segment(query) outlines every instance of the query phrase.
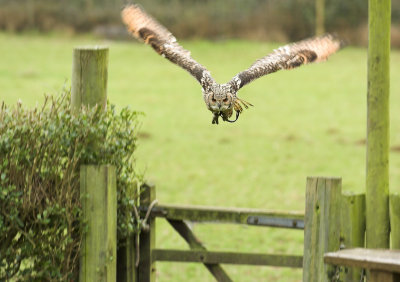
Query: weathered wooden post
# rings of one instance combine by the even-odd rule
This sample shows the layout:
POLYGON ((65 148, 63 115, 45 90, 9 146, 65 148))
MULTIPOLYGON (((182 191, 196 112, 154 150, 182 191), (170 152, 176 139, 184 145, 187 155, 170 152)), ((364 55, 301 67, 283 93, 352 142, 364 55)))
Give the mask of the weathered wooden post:
POLYGON ((400 249, 400 195, 398 194, 391 194, 390 197, 390 213, 391 235, 391 248, 394 249, 400 249))
POLYGON ((305 218, 304 245, 303 268, 303 282, 329 282, 335 274, 335 268, 324 264, 323 257, 326 252, 339 250, 340 246, 341 190, 341 178, 307 177, 306 197, 305 218))
MULTIPOLYGON (((80 188, 83 218, 87 225, 88 229, 84 235, 81 250, 79 278, 80 282, 101 281, 116 281, 116 268, 117 228, 117 202, 116 179, 115 167, 108 165, 92 165, 81 165, 80 172, 80 188)), ((74 49, 73 56, 72 82, 71 93, 71 107, 74 113, 78 114, 83 106, 91 107, 98 105, 105 108, 107 96, 106 92, 107 78, 108 48, 100 47, 85 47, 74 49)))
POLYGON ((391 0, 369 0, 369 33, 368 56, 368 63, 367 130, 366 204, 366 232, 367 248, 389 248, 389 147, 389 68, 390 46, 391 0))
MULTIPOLYGON (((361 248, 365 246, 365 231, 366 227, 365 206, 365 194, 360 194, 345 193, 342 195, 341 226, 341 241, 342 247, 347 249, 352 248, 361 247, 361 248)), ((346 272, 342 274, 343 281, 360 281, 361 277, 361 269, 348 268, 346 272)))
POLYGON ((71 107, 74 112, 80 112, 82 105, 91 107, 98 105, 105 108, 107 101, 107 88, 108 66, 108 48, 95 46, 97 47, 83 47, 75 48, 73 52, 73 56, 71 96, 71 107))
POLYGON ((325 33, 325 0, 315 0, 315 25, 316 31, 315 29, 316 35, 323 35, 321 34, 325 33))
MULTIPOLYGON (((123 241, 125 242, 121 242, 117 252, 117 282, 137 282, 136 253, 136 241, 135 243, 136 238, 135 234, 131 234, 123 241)), ((133 189, 137 190, 136 187, 130 187, 131 191, 130 191, 129 195, 132 195, 132 199, 134 194, 133 189)))
MULTIPOLYGON (((155 281, 156 270, 156 266, 155 261, 152 256, 152 251, 155 247, 155 221, 156 223, 155 217, 149 216, 146 223, 147 223, 146 228, 142 228, 140 235, 140 258, 138 268, 138 282, 151 282, 155 281)), ((156 199, 156 193, 155 186, 145 184, 141 187, 140 202, 140 207, 150 207, 151 203, 156 199)))
POLYGON ((81 200, 84 219, 88 227, 87 231, 84 235, 81 251, 80 270, 80 282, 98 281, 111 282, 116 280, 116 270, 117 224, 117 205, 116 178, 115 167, 106 165, 82 165, 80 172, 81 200))

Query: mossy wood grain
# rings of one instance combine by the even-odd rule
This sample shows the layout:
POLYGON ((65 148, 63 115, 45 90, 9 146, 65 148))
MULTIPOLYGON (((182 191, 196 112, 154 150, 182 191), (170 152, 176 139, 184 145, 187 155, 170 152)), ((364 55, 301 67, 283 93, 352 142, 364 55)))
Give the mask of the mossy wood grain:
POLYGON ((390 197, 390 214, 391 236, 391 248, 394 249, 400 249, 400 195, 398 194, 391 194, 390 197))
MULTIPOLYGON (((270 219, 272 222, 275 218, 277 221, 267 225, 270 226, 303 229, 302 225, 304 225, 304 214, 299 212, 278 211, 260 210, 253 209, 231 208, 212 207, 200 206, 185 206, 160 204, 152 209, 152 214, 157 217, 162 217, 173 220, 186 220, 200 222, 234 223, 239 224, 261 225, 263 224, 257 224, 249 220, 253 218, 266 219, 270 219)), ((141 209, 142 214, 145 214, 147 210, 147 206, 142 206, 141 209)))
POLYGON ((94 107, 96 104, 104 108, 106 107, 107 97, 107 87, 108 65, 108 47, 95 47, 83 47, 75 48, 73 52, 73 57, 71 95, 71 105, 73 111, 78 112, 82 106, 87 106, 94 107))
POLYGON ((307 179, 306 196, 305 220, 304 243, 303 270, 303 282, 319 282, 330 281, 335 272, 335 268, 324 265, 323 258, 325 252, 339 250, 340 244, 341 190, 341 178, 308 177, 307 179))
MULTIPOLYGON (((119 246, 117 252, 117 282, 137 282, 137 274, 136 261, 137 251, 136 241, 137 237, 136 234, 131 234, 126 238, 122 239, 118 242, 119 246)), ((130 198, 133 199, 136 192, 136 186, 133 185, 128 188, 129 190, 127 194, 130 195, 130 198)), ((126 212, 130 213, 133 211, 128 209, 126 212)))
POLYGON ((290 255, 262 254, 230 252, 219 252, 195 250, 185 251, 187 250, 165 250, 155 249, 153 252, 154 258, 158 261, 192 262, 196 262, 214 264, 231 264, 269 266, 280 266, 298 268, 302 268, 302 256, 290 255))
MULTIPOLYGON (((346 249, 365 246, 365 230, 366 226, 365 207, 365 194, 343 193, 342 197, 341 224, 341 247, 346 249)), ((357 268, 348 268, 345 272, 341 274, 343 281, 360 281, 361 277, 361 269, 357 268)))
POLYGON ((367 222, 366 232, 367 248, 389 248, 389 204, 388 206, 389 194, 389 83, 390 34, 391 16, 391 0, 369 0, 369 22, 368 69, 367 118, 367 156, 366 179, 366 212, 367 222))
MULTIPOLYGON (((83 241, 81 250, 80 261, 79 279, 81 282, 92 281, 116 281, 117 243, 117 201, 116 178, 116 171, 114 166, 106 165, 82 165, 80 169, 80 192, 84 222, 87 224, 87 231, 83 236, 83 241)), ((108 48, 92 47, 74 48, 73 57, 71 99, 71 109, 78 115, 83 105, 91 107, 98 105, 105 109, 107 98, 107 80, 108 48)))
POLYGON ((135 236, 133 235, 125 239, 124 245, 119 247, 117 253, 117 282, 136 282, 137 280, 136 274, 137 275, 135 263, 136 259, 135 256, 136 252, 135 241, 135 236))
POLYGON ((82 165, 80 172, 80 188, 83 216, 88 228, 84 236, 81 250, 80 271, 80 282, 103 281, 115 281, 116 277, 116 257, 117 235, 117 204, 116 181, 116 174, 114 166, 104 165, 99 166, 95 165, 82 165))
POLYGON ((400 274, 396 273, 392 273, 383 271, 375 271, 371 270, 369 276, 368 281, 371 282, 399 282, 400 280, 400 274))
MULTIPOLYGON (((155 281, 156 275, 156 266, 155 261, 152 254, 152 251, 155 247, 156 225, 156 221, 154 217, 150 216, 147 221, 148 229, 142 229, 140 233, 139 245, 140 253, 138 269, 138 282, 148 282, 155 281)), ((140 206, 149 206, 156 198, 156 192, 155 187, 150 185, 145 184, 141 187, 140 202, 140 206)))

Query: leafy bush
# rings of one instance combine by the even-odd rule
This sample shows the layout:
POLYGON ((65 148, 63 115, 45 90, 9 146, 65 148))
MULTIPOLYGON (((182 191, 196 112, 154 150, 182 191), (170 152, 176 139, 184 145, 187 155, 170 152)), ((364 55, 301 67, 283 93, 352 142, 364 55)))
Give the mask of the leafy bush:
POLYGON ((13 277, 17 280, 68 280, 76 278, 81 241, 81 237, 85 227, 81 220, 81 211, 79 190, 79 164, 111 164, 116 166, 117 174, 118 204, 118 237, 120 241, 133 231, 132 207, 141 178, 134 170, 134 161, 133 156, 136 146, 137 113, 125 108, 118 114, 113 106, 108 106, 106 112, 99 108, 82 109, 82 115, 72 115, 69 105, 69 92, 65 90, 59 98, 47 97, 42 108, 26 109, 19 103, 13 108, 2 105, 0 111, 0 281, 13 277))

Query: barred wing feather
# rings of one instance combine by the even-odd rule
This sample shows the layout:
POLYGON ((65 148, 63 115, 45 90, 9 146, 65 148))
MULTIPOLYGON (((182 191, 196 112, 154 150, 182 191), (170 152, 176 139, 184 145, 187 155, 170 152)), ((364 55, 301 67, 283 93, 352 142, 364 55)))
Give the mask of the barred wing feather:
POLYGON ((144 42, 152 47, 157 53, 166 58, 173 63, 176 64, 184 69, 197 79, 204 89, 209 88, 212 83, 215 83, 207 69, 190 57, 190 52, 179 45, 175 37, 163 26, 145 12, 142 8, 137 5, 127 5, 122 12, 122 17, 123 21, 133 36, 144 41, 144 42))
POLYGON ((246 70, 241 72, 234 77, 232 79, 229 83, 236 92, 245 85, 262 76, 284 69, 292 69, 308 63, 324 61, 332 54, 339 50, 344 45, 342 41, 336 38, 334 35, 328 34, 325 35, 311 38, 301 41, 283 46, 277 49, 272 53, 258 60, 246 70))

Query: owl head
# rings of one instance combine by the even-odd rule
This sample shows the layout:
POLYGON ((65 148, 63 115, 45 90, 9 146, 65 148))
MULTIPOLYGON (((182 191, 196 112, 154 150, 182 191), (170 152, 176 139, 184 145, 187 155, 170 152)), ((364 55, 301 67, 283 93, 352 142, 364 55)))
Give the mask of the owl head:
POLYGON ((232 121, 228 119, 232 116, 236 98, 236 93, 232 93, 231 88, 227 85, 220 85, 215 83, 206 89, 203 88, 203 96, 208 109, 215 115, 212 122, 218 124, 218 118, 221 117, 225 121, 233 122, 237 120, 232 121))

